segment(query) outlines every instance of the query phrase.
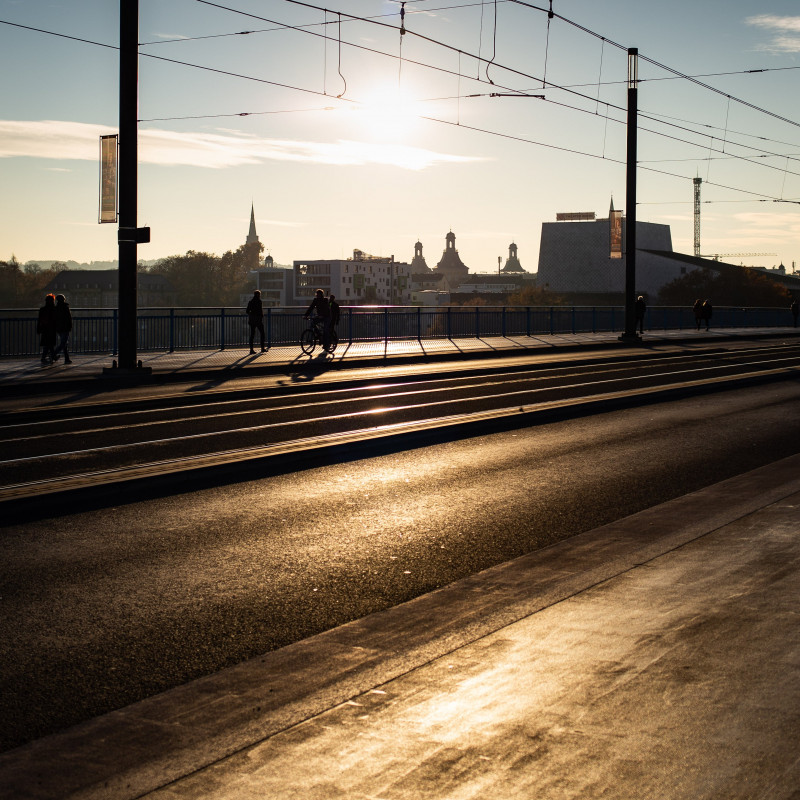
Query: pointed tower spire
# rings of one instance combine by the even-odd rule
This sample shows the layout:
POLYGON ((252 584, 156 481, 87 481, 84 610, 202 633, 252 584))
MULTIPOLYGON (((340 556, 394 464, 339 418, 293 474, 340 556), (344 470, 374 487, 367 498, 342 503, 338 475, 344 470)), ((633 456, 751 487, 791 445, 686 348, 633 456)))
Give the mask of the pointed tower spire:
POLYGON ((246 239, 246 244, 259 243, 259 240, 257 235, 255 222, 254 211, 254 206, 251 202, 251 215, 250 222, 249 231, 248 235, 246 239))
POLYGON ((614 212, 615 210, 613 200, 613 195, 612 193, 611 197, 609 213, 614 212))

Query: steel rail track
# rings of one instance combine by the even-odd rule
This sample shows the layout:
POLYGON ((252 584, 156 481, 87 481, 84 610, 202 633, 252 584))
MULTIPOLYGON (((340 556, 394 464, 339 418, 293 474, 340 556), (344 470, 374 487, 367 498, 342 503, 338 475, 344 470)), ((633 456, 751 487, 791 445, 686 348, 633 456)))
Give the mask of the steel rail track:
MULTIPOLYGON (((544 389, 522 390, 479 398, 506 401, 502 406, 326 432, 322 435, 302 436, 253 445, 104 468, 17 482, 0 487, 0 502, 33 497, 101 485, 178 475, 190 471, 236 466, 242 463, 301 453, 311 454, 355 444, 458 429, 472 431, 472 435, 489 432, 485 425, 494 422, 512 422, 517 427, 532 424, 555 413, 577 415, 638 404, 798 377, 800 370, 798 359, 780 358, 776 367, 776 360, 753 362, 745 365, 751 369, 733 374, 720 374, 732 365, 717 366, 717 375, 708 375, 708 369, 694 371, 707 373, 688 380, 685 373, 663 373, 658 377, 671 379, 654 385, 611 389, 611 385, 620 382, 618 378, 573 385, 569 388, 603 387, 605 391, 524 403, 507 404, 511 398, 542 393, 544 389)), ((15 471, 24 463, 45 462, 61 457, 75 467, 77 455, 84 457, 92 452, 130 451, 147 445, 168 446, 175 443, 221 436, 223 432, 97 448, 0 462, 0 469, 15 471)), ((390 409, 374 409, 293 422, 298 426, 303 423, 313 425, 346 419, 352 420, 394 412, 450 406, 456 401, 451 399, 390 409)), ((237 435, 258 431, 286 429, 288 422, 276 422, 233 431, 237 435)), ((478 398, 461 398, 458 402, 476 402, 478 398)))

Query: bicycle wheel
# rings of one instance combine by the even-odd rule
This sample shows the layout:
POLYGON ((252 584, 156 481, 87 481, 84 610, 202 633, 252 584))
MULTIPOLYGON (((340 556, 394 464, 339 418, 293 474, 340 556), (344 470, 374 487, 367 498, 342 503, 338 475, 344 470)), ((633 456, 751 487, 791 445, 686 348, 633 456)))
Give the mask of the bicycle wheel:
POLYGON ((331 330, 329 336, 329 343, 326 349, 328 353, 333 353, 338 345, 338 336, 335 330, 331 330))
POLYGON ((306 355, 310 355, 314 350, 316 343, 315 331, 310 328, 303 331, 300 338, 300 345, 302 350, 306 355))

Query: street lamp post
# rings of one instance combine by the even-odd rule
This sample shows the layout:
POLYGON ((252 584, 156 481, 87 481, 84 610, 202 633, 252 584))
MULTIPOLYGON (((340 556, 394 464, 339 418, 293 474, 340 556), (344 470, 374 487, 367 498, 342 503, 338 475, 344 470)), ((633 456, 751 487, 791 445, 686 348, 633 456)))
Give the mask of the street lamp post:
POLYGON ((138 182, 138 58, 139 0, 120 0, 120 83, 119 106, 119 214, 118 247, 119 265, 118 304, 119 312, 118 337, 119 369, 107 370, 116 374, 143 374, 151 372, 150 368, 142 368, 137 359, 137 244, 149 242, 150 228, 137 228, 138 182))
POLYGON ((620 341, 641 341, 636 331, 635 302, 636 280, 636 172, 637 160, 638 48, 628 48, 628 76, 627 147, 626 192, 625 265, 625 331, 620 337, 620 341))

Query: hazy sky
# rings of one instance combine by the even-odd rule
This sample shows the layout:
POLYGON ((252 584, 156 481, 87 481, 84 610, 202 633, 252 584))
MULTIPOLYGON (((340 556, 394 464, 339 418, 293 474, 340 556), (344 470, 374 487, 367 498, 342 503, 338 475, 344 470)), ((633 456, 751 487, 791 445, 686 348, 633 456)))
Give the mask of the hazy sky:
MULTIPOLYGON (((800 261, 800 205, 773 200, 800 200, 800 8, 795 0, 768 0, 763 4, 733 0, 555 0, 548 31, 547 0, 531 3, 460 0, 408 0, 402 41, 399 2, 342 0, 325 13, 320 5, 273 0, 140 0, 140 110, 139 224, 151 226, 152 242, 139 248, 139 258, 153 259, 194 249, 220 253, 244 243, 253 202, 259 236, 276 262, 351 256, 353 248, 410 261, 418 237, 429 265, 436 265, 451 228, 462 259, 472 271, 493 271, 514 240, 524 269, 536 271, 541 224, 563 211, 594 211, 605 217, 612 194, 616 208, 625 208, 626 47, 640 48, 639 220, 671 224, 675 250, 693 252, 692 177, 702 177, 702 249, 704 253, 773 253, 777 256, 729 259, 764 265, 800 261), (488 97, 492 93, 544 93, 544 98, 488 97)), ((114 0, 0 0, 0 177, 0 259, 110 260, 117 257, 116 225, 98 225, 98 135, 116 132, 118 121, 118 3, 114 0), (20 27, 27 26, 89 41, 78 41, 20 27)))

